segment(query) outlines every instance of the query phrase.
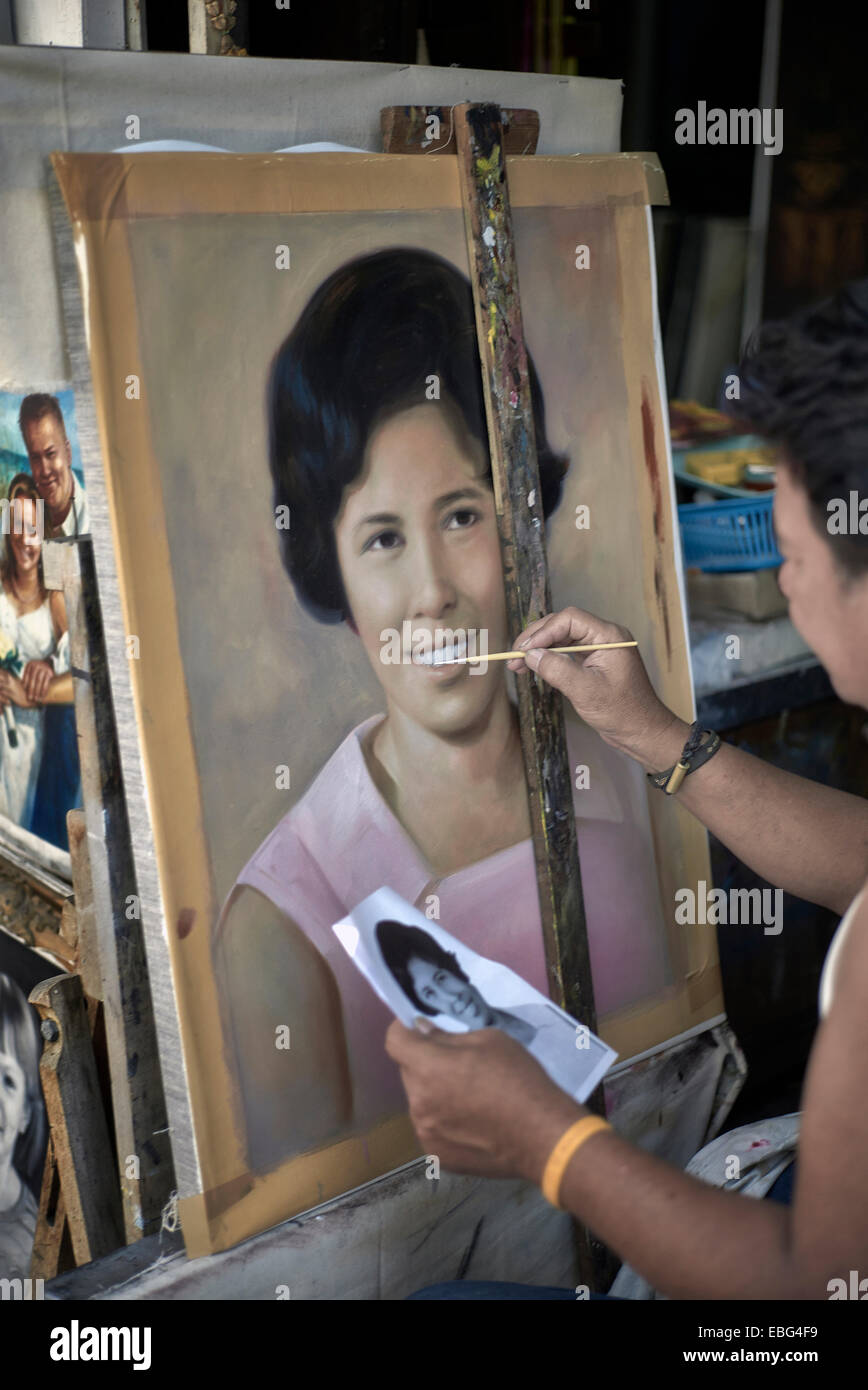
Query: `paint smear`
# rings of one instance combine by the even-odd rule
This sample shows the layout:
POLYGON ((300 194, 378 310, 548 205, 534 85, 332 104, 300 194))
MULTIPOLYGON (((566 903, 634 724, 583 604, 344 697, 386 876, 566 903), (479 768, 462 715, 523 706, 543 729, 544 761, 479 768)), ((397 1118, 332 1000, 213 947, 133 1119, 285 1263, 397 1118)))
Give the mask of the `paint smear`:
POLYGON ((193 927, 196 915, 195 909, 185 908, 179 914, 177 920, 177 933, 180 940, 186 939, 193 927))
POLYGON ((642 379, 642 426, 645 463, 652 489, 654 534, 655 538, 654 582, 656 602, 663 621, 664 635, 668 663, 671 664, 672 651, 670 625, 666 598, 663 563, 664 518, 660 470, 655 447, 655 421, 647 380, 642 379))

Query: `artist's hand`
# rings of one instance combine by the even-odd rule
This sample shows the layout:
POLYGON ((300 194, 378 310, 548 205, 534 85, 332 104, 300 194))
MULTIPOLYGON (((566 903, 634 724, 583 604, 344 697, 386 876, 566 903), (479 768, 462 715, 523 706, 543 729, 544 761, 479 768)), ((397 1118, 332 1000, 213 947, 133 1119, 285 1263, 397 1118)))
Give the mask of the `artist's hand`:
POLYGON ((27 695, 20 678, 8 671, 0 671, 0 699, 4 707, 11 704, 26 708, 32 708, 32 703, 27 695))
POLYGON ((27 695, 32 702, 39 703, 43 701, 51 683, 54 677, 54 671, 50 663, 44 660, 32 660, 27 663, 22 674, 22 684, 27 695))
MULTIPOLYGON (((571 607, 533 622, 519 636, 512 646, 530 649, 526 658, 507 663, 517 674, 530 668, 569 699, 577 714, 599 733, 607 743, 652 767, 658 765, 658 748, 674 728, 687 728, 660 700, 652 686, 637 647, 572 654, 542 653, 538 650, 548 647, 633 640, 628 629, 601 619, 581 609, 571 607)), ((679 733, 676 739, 676 757, 686 737, 679 733)))
POLYGON ((521 1177, 539 1183, 547 1158, 564 1131, 585 1112, 551 1080, 525 1048, 495 1027, 457 1034, 443 1032, 424 1020, 413 1031, 394 1021, 386 1034, 386 1050, 400 1067, 414 1127, 424 1152, 439 1159, 443 1167, 456 1172, 497 1177, 521 1177))

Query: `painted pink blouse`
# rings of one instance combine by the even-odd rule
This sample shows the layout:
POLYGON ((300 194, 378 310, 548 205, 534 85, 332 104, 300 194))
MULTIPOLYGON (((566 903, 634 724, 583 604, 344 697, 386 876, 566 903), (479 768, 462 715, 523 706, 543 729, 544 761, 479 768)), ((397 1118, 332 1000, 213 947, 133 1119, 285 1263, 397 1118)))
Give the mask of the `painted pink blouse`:
MULTIPOLYGON (((433 905, 439 923, 477 952, 503 962, 548 996, 532 841, 528 839, 446 877, 437 878, 372 781, 364 757, 363 742, 384 715, 367 719, 347 736, 294 808, 284 816, 241 871, 235 884, 256 888, 302 929, 330 966, 339 990, 353 1086, 355 1124, 363 1126, 406 1107, 398 1069, 384 1051, 383 1039, 392 1017, 343 950, 330 928, 371 892, 386 885, 424 911, 433 905)), ((600 1016, 659 989, 664 975, 655 905, 659 893, 647 841, 631 824, 580 818, 580 793, 575 793, 579 851, 597 1010, 600 1016)))

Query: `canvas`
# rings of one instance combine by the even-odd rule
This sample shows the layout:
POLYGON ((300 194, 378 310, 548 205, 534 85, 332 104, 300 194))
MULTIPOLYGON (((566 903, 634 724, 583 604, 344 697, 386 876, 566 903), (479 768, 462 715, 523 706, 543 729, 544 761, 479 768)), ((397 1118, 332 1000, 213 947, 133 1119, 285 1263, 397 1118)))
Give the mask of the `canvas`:
MULTIPOLYGON (((82 309, 67 295, 73 356, 88 341, 94 429, 83 433, 85 469, 184 1227, 189 1252, 218 1249, 409 1160, 417 1152, 397 1071, 382 1050, 389 1015, 344 956, 330 928, 370 892, 387 885, 472 948, 546 991, 545 964, 511 676, 500 662, 474 674, 402 659, 415 634, 442 645, 484 634, 490 652, 509 646, 496 519, 490 483, 456 161, 442 156, 245 155, 54 156, 81 273, 82 309)), ((647 189, 639 157, 508 160, 526 341, 534 370, 535 419, 554 606, 576 604, 631 628, 661 697, 684 717, 693 711, 657 343, 647 189)), ((567 734, 599 1033, 625 1060, 723 1014, 716 949, 674 922, 674 889, 709 875, 705 831, 572 717, 567 734)))

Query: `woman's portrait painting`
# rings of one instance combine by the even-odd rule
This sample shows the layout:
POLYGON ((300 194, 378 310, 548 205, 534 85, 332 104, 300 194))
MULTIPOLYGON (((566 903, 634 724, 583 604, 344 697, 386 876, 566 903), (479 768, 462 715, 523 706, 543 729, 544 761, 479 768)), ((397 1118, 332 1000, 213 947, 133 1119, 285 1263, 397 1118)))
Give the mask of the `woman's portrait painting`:
POLYGON ((0 508, 3 514, 0 541, 0 830, 8 823, 63 851, 69 850, 65 813, 81 804, 80 782, 67 623, 63 593, 45 588, 42 558, 43 541, 89 530, 72 391, 0 393, 0 508))
MULTIPOLYGON (((321 627, 318 645, 326 651, 338 628, 353 639, 377 685, 378 712, 356 724, 332 751, 303 793, 240 869, 216 932, 229 1028, 243 1087, 251 1156, 268 1167, 292 1146, 298 1119, 284 1058, 265 1052, 260 1010, 245 1011, 266 958, 269 979, 287 985, 298 973, 290 957, 303 952, 311 977, 296 1007, 303 1038, 316 1029, 324 1125, 370 1125, 401 1104, 400 1076, 381 1048, 382 1014, 329 945, 329 927, 380 883, 406 889, 414 902, 436 897, 443 926, 482 953, 493 954, 542 991, 546 977, 516 705, 504 663, 450 665, 435 658, 454 654, 455 633, 485 634, 476 648, 502 652, 510 645, 471 288, 467 275, 445 257, 422 248, 394 246, 345 261, 316 288, 270 364, 265 386, 275 538, 284 570, 300 610, 321 627), (391 635, 410 631, 416 650, 399 660, 391 635)), ((585 815, 578 790, 576 808, 598 1009, 607 1014, 660 988, 666 965, 654 939, 651 851, 633 828, 585 815), (622 880, 618 865, 626 852, 632 872, 622 880)), ((555 517, 570 466, 582 473, 582 440, 557 450, 547 436, 545 387, 531 353, 529 365, 543 512, 555 517)), ((576 734, 571 762, 586 762, 576 734)))
MULTIPOLYGON (((201 1127, 211 1193, 247 1173, 252 1194, 298 1158, 340 1150, 353 1182, 379 1172, 363 1138, 407 1112, 399 1072, 382 1047, 390 1016, 341 949, 330 928, 377 888, 388 886, 471 949, 506 966, 549 995, 514 679, 504 663, 453 664, 469 650, 503 652, 517 635, 509 628, 463 217, 450 161, 385 157, 247 156, 102 156, 99 165, 56 156, 69 211, 89 242, 89 302, 95 394, 109 428, 101 442, 126 629, 141 636, 141 659, 123 664, 134 693, 167 924, 183 909, 196 912, 192 932, 166 931, 201 1127), (131 371, 141 378, 141 401, 131 408, 116 385, 131 371)), ((626 163, 511 160, 515 239, 553 602, 608 613, 630 627, 659 682, 687 708, 692 697, 667 482, 644 181, 626 163)), ((704 839, 650 802, 642 777, 572 717, 566 732, 599 1034, 625 1057, 722 1011, 713 951, 683 989, 693 947, 672 926, 672 874, 707 862, 704 839)), ((304 1188, 321 1198, 336 1187, 331 1175, 304 1188)), ((396 1143, 393 1163, 413 1155, 396 1143)))

